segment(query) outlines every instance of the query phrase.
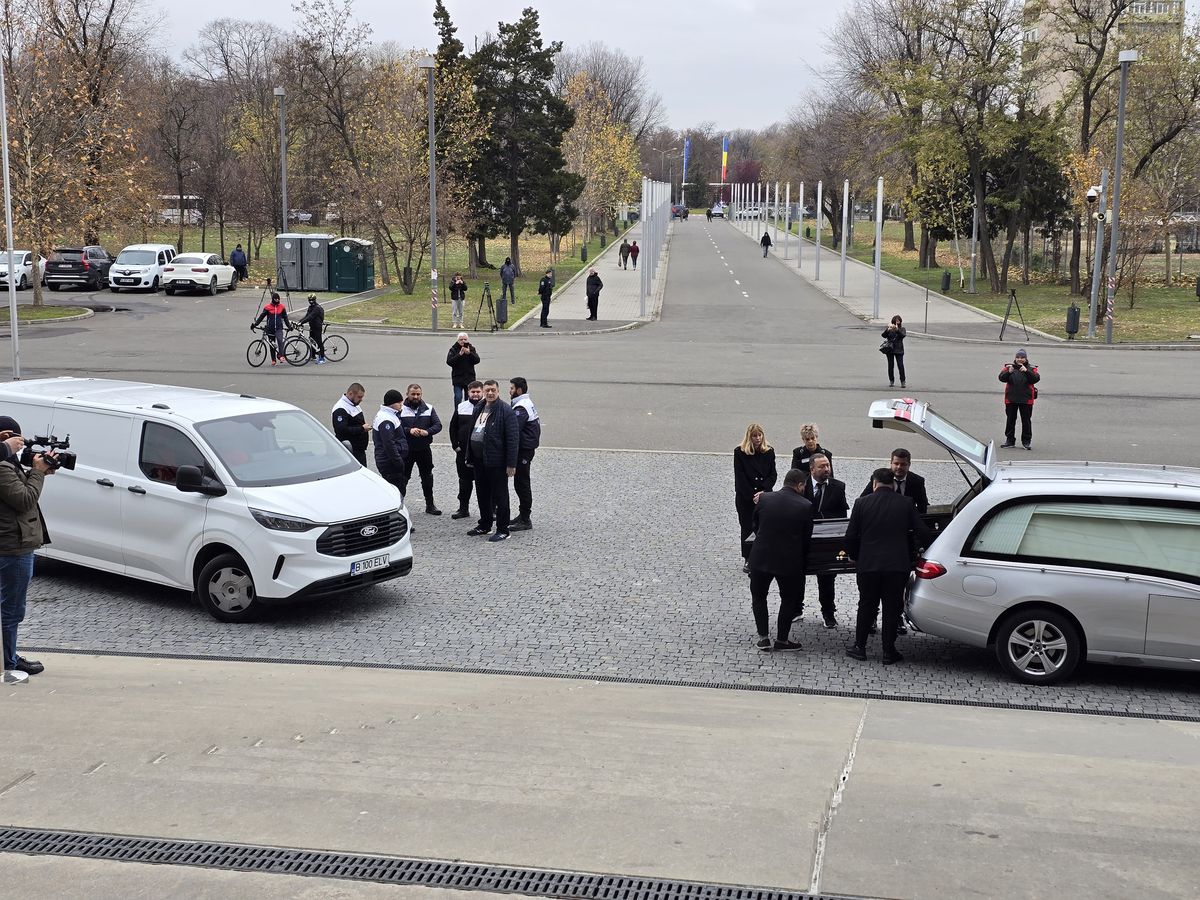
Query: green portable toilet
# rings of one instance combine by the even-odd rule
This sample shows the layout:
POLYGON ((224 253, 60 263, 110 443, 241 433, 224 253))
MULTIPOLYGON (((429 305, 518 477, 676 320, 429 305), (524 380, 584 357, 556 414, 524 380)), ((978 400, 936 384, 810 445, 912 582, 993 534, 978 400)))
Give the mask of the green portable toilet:
POLYGON ((330 241, 328 246, 330 290, 337 292, 356 293, 374 288, 373 242, 351 237, 344 237, 330 241))

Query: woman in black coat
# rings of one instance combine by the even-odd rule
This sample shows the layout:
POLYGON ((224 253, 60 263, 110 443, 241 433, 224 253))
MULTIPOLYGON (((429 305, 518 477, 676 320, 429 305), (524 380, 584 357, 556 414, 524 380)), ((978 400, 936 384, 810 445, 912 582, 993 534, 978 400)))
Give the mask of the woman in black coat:
POLYGON ((743 441, 734 451, 735 504, 741 532, 741 552, 744 560, 743 571, 749 573, 749 546, 747 541, 753 530, 753 517, 756 499, 760 493, 772 490, 778 478, 774 449, 767 442, 762 426, 757 423, 749 423, 743 441))
POLYGON ((893 387, 895 383, 895 368, 898 366, 901 386, 905 388, 906 376, 904 362, 904 340, 907 330, 903 327, 901 315, 894 315, 889 326, 882 333, 882 337, 891 347, 881 348, 887 357, 889 382, 893 387))
POLYGON ((586 289, 587 307, 589 311, 588 320, 596 320, 597 318, 599 296, 603 287, 603 283, 595 269, 591 269, 586 280, 586 289))

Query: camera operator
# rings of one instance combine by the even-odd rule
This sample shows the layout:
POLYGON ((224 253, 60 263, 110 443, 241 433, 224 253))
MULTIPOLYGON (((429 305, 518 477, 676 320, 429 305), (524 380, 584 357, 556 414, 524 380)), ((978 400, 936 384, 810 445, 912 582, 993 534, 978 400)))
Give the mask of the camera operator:
POLYGON ((16 653, 18 627, 25 614, 27 589, 33 573, 34 551, 50 540, 37 503, 47 474, 53 474, 55 468, 44 453, 34 453, 29 471, 21 465, 18 452, 24 445, 19 424, 10 417, 0 415, 0 436, 5 446, 5 454, 0 463, 0 616, 2 620, 4 667, 6 671, 16 670, 32 675, 43 672, 44 666, 39 662, 25 659, 16 653))
POLYGON ((1025 450, 1031 450, 1032 432, 1032 410, 1038 395, 1037 383, 1041 380, 1038 368, 1030 363, 1025 349, 1018 349, 1015 355, 1013 362, 1004 366, 999 374, 999 381, 1005 383, 1004 399, 1006 412, 1005 441, 1001 448, 1014 448, 1016 440, 1016 419, 1019 414, 1021 421, 1021 442, 1025 450))

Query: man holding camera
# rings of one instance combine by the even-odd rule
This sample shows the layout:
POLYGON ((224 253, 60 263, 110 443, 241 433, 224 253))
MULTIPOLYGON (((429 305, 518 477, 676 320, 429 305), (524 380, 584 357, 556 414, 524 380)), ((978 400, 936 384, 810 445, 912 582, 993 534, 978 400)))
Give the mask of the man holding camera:
POLYGON ((21 463, 20 452, 24 446, 19 424, 10 417, 0 415, 0 438, 4 445, 4 453, 0 463, 0 620, 2 624, 4 670, 24 672, 29 675, 41 673, 45 667, 39 662, 25 659, 16 653, 18 627, 25 615, 27 589, 33 573, 34 551, 50 541, 38 505, 45 477, 55 471, 52 454, 34 453, 31 458, 31 468, 27 471, 21 463))

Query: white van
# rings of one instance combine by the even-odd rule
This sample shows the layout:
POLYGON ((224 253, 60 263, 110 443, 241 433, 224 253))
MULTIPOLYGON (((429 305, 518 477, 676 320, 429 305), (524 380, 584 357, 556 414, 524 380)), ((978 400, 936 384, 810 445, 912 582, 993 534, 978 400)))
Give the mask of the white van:
POLYGON ((176 254, 176 249, 173 245, 163 244, 137 244, 128 246, 121 250, 111 268, 108 277, 110 289, 114 294, 123 289, 130 290, 148 289, 155 293, 159 288, 163 267, 169 263, 176 254))
POLYGON ((73 472, 63 468, 47 479, 40 503, 52 542, 37 552, 44 556, 194 592, 201 606, 220 621, 248 621, 266 604, 339 594, 410 573, 413 563, 408 512, 397 489, 356 461, 350 451, 308 413, 280 401, 215 391, 110 380, 68 377, 14 382, 0 386, 0 414, 15 417, 27 435, 68 437, 78 460, 73 472))

